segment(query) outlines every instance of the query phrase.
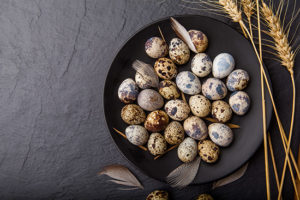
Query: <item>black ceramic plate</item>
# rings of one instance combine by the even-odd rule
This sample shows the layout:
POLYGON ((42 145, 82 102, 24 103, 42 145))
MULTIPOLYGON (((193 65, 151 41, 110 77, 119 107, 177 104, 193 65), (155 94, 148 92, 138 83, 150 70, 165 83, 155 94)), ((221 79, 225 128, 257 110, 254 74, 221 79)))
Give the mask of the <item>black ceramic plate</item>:
MULTIPOLYGON (((263 136, 262 123, 260 76, 259 64, 250 43, 239 33, 227 25, 219 21, 206 17, 205 16, 179 16, 175 17, 187 30, 192 29, 201 30, 208 36, 209 42, 209 46, 206 52, 212 59, 218 54, 224 52, 230 53, 235 59, 237 68, 245 69, 250 74, 251 82, 245 90, 249 95, 251 99, 251 107, 247 115, 240 117, 235 115, 231 121, 232 123, 240 125, 241 129, 234 129, 235 138, 232 144, 226 148, 221 148, 221 152, 219 160, 213 164, 208 164, 202 162, 196 177, 194 183, 203 183, 215 180, 224 177, 240 167, 243 164, 252 156, 261 144, 263 136)), ((107 76, 104 94, 104 107, 107 124, 114 141, 125 157, 145 173, 151 177, 162 181, 173 169, 182 164, 178 158, 176 149, 169 152, 165 155, 157 160, 153 160, 153 156, 131 144, 122 137, 114 132, 112 128, 115 127, 123 132, 127 126, 122 120, 120 116, 121 109, 125 105, 118 100, 117 91, 120 84, 124 79, 129 78, 134 79, 135 72, 131 66, 132 62, 137 59, 150 64, 154 64, 155 60, 147 56, 144 49, 144 45, 147 39, 154 36, 159 36, 158 25, 162 29, 167 43, 176 36, 170 25, 169 19, 164 19, 151 24, 141 30, 128 40, 118 53, 113 62, 107 76)), ((267 118, 268 125, 271 117, 272 109, 270 99, 266 98, 267 118)), ((177 67, 179 71, 190 70, 190 62, 185 65, 177 67)), ((191 58, 195 55, 192 53, 191 58)))

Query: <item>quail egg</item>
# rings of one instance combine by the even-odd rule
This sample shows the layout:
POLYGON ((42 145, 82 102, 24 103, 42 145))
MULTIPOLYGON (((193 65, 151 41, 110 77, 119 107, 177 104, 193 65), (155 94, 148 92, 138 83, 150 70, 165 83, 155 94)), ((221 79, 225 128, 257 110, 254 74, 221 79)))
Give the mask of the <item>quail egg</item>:
POLYGON ((177 38, 173 38, 170 43, 169 48, 169 55, 172 60, 177 64, 182 65, 188 62, 188 61, 190 57, 190 51, 188 47, 181 39, 177 38))
POLYGON ((196 200, 214 200, 212 196, 208 194, 202 194, 198 196, 196 200))
POLYGON ((182 142, 184 138, 185 133, 183 127, 180 123, 176 121, 172 121, 166 128, 164 132, 164 135, 165 139, 169 144, 174 145, 182 142))
POLYGON ((125 129, 125 133, 128 140, 130 142, 135 145, 143 145, 147 143, 149 136, 148 132, 147 131, 143 126, 137 125, 130 125, 125 129))
POLYGON ((195 96, 191 96, 189 100, 189 103, 191 111, 195 116, 202 117, 206 117, 209 113, 210 115, 211 109, 211 104, 210 102, 205 96, 201 95, 193 95, 195 96))
POLYGON ((140 124, 144 122, 146 118, 146 115, 143 109, 139 106, 135 104, 128 104, 123 107, 121 111, 121 117, 125 123, 126 122, 128 124, 140 124))
POLYGON ((140 107, 147 111, 153 111, 159 109, 163 106, 164 102, 162 96, 156 91, 152 89, 144 89, 146 90, 142 90, 138 96, 137 102, 140 107))
POLYGON ((212 114, 213 118, 217 119, 220 122, 224 123, 230 120, 232 116, 232 111, 228 103, 224 101, 220 100, 216 101, 215 100, 212 104, 212 114))
POLYGON ((235 66, 235 62, 233 56, 228 53, 222 53, 218 55, 217 55, 213 61, 213 66, 212 71, 213 75, 215 78, 219 78, 221 79, 229 75, 234 68, 235 66))
POLYGON ((212 123, 214 124, 210 124, 208 127, 209 136, 212 141, 219 146, 224 147, 226 147, 230 145, 233 140, 233 133, 231 129, 226 125, 221 123, 212 123))
POLYGON ((204 121, 198 117, 196 116, 191 116, 185 120, 183 125, 184 129, 188 136, 189 136, 194 139, 198 140, 202 140, 206 138, 208 134, 207 127, 204 121))
POLYGON ((242 91, 237 91, 233 93, 232 93, 229 99, 229 104, 234 113, 238 115, 245 115, 249 109, 250 105, 250 98, 246 92, 242 91))
POLYGON ((169 122, 169 118, 167 114, 163 111, 161 110, 157 110, 148 114, 148 115, 144 124, 145 128, 149 131, 154 132, 159 132, 164 130, 167 126, 169 122))
POLYGON ((154 67, 155 71, 157 75, 161 78, 166 80, 170 80, 176 77, 177 73, 177 69, 175 65, 171 59, 167 58, 160 58, 155 62, 154 67))
POLYGON ((224 83, 220 80, 216 78, 209 78, 203 83, 202 88, 202 92, 204 96, 211 100, 216 100, 223 99, 227 94, 227 89, 224 83))
POLYGON ((135 83, 133 79, 129 78, 126 78, 121 84, 118 89, 118 96, 120 100, 124 103, 131 103, 135 101, 138 95, 138 87, 136 83, 135 83))
POLYGON ((210 74, 210 73, 212 69, 212 62, 208 55, 204 53, 197 53, 193 58, 191 62, 191 69, 194 74, 199 77, 204 77, 210 74))
POLYGON ((135 81, 138 86, 142 89, 147 89, 151 88, 152 82, 151 84, 152 79, 151 77, 147 77, 146 75, 146 77, 141 75, 140 73, 136 72, 135 77, 135 81))
POLYGON ((166 151, 167 147, 167 143, 164 137, 159 133, 152 133, 149 138, 148 143, 148 149, 151 154, 155 156, 161 154, 162 154, 166 151))
POLYGON ((180 97, 180 93, 175 83, 169 80, 164 80, 160 82, 159 87, 159 92, 164 98, 168 100, 172 99, 176 99, 180 97))
POLYGON ((146 200, 169 200, 169 197, 168 192, 161 190, 156 190, 152 192, 147 196, 146 200))
POLYGON ((187 118, 190 112, 190 109, 188 105, 185 101, 177 99, 176 100, 172 100, 168 101, 165 105, 165 110, 170 117, 171 118, 174 120, 181 121, 187 118))
POLYGON ((211 141, 209 140, 200 140, 198 144, 198 148, 199 154, 202 160, 208 163, 212 163, 216 162, 219 156, 220 150, 218 146, 211 141))
POLYGON ((195 30, 189 30, 188 32, 193 43, 197 51, 197 52, 201 53, 199 52, 204 52, 206 49, 208 45, 208 39, 206 35, 201 31, 195 30))
POLYGON ((146 41, 145 46, 145 50, 149 57, 150 56, 152 58, 158 58, 166 56, 168 53, 168 48, 166 43, 162 38, 158 37, 152 37, 146 41))
POLYGON ((188 137, 183 140, 183 141, 179 146, 177 151, 178 157, 182 162, 190 162, 194 160, 194 159, 197 155, 197 144, 195 140, 189 137, 188 137))
POLYGON ((230 74, 227 78, 226 84, 227 88, 231 91, 242 90, 247 87, 249 80, 250 79, 248 74, 245 70, 239 69, 237 69, 230 73, 230 74))
POLYGON ((201 83, 198 77, 191 72, 187 71, 183 71, 179 73, 176 78, 176 83, 179 89, 183 92, 189 95, 193 95, 198 94, 201 92, 201 83))

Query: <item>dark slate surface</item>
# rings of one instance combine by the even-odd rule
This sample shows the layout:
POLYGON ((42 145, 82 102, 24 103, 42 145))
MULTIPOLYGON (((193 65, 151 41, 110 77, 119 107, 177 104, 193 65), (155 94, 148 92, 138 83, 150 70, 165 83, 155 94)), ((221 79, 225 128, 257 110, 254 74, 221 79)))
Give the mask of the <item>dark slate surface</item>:
MULTIPOLYGON (((147 24, 163 17, 180 14, 206 14, 202 12, 186 8, 181 1, 150 0, 120 1, 115 0, 87 1, 72 0, 16 1, 2 0, 0 6, 0 111, 0 199, 144 199, 148 193, 155 189, 167 189, 173 199, 191 199, 200 193, 210 191, 210 185, 193 185, 181 191, 169 188, 166 184, 154 180, 144 175, 122 157, 108 133, 104 118, 102 102, 105 77, 114 56, 128 37, 147 24), (96 174, 103 166, 117 162, 129 167, 143 183, 146 189, 132 192, 116 190, 117 186, 108 182, 106 177, 97 178, 96 174)), ((210 192, 217 199, 265 199, 263 149, 261 148, 251 160, 247 173, 244 177, 233 183, 210 192)), ((290 116, 291 88, 288 72, 277 63, 271 60, 265 60, 273 85, 275 98, 283 124, 287 129, 290 116)), ((282 168, 283 151, 274 119, 270 129, 272 133, 278 167, 282 168)), ((294 150, 299 143, 299 117, 297 113, 293 142, 294 150)), ((293 193, 289 178, 284 191, 285 199, 292 199, 293 193)), ((295 69, 296 85, 300 82, 299 68, 295 69)), ((275 196, 276 190, 273 177, 271 187, 275 196)), ((300 62, 298 55, 296 65, 300 62)), ((300 109, 298 103, 297 107, 298 114, 300 109)), ((298 34, 296 41, 300 39, 298 34)))

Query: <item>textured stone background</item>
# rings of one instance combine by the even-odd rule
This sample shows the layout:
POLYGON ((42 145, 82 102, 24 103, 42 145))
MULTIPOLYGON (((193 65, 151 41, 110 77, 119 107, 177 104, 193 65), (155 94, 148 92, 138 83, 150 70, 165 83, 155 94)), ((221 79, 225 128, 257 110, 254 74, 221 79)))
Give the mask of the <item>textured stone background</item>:
MULTIPOLYGON (((40 1, 26 0, 1 0, 0 7, 0 167, 0 199, 144 199, 148 193, 155 189, 167 189, 173 199, 191 199, 201 192, 209 192, 211 184, 191 186, 181 191, 169 188, 166 184, 151 179, 129 164, 120 154, 108 133, 105 122, 102 103, 104 82, 109 66, 118 50, 127 39, 138 30, 149 23, 160 18, 180 14, 206 14, 202 12, 186 8, 182 2, 167 0, 85 0, 44 0, 40 1), (116 190, 116 185, 107 182, 107 177, 97 178, 96 174, 103 166, 117 162, 129 167, 143 183, 145 190, 138 190, 133 192, 116 190)), ((217 189, 211 192, 216 199, 265 199, 263 149, 261 148, 251 160, 247 173, 244 177, 233 183, 217 189)), ((288 73, 276 61, 266 60, 273 86, 275 97, 284 126, 287 127, 290 116, 291 88, 288 73)), ((277 157, 278 167, 282 168, 283 152, 274 120, 270 127, 277 157)), ((297 114, 293 142, 293 149, 299 144, 299 114, 297 114)), ((285 199, 291 199, 293 194, 289 178, 284 191, 285 199)), ((296 85, 300 83, 299 68, 295 69, 296 85)), ((274 196, 276 189, 273 177, 271 186, 274 196)), ((297 65, 300 61, 299 56, 296 61, 297 65)), ((297 109, 298 113, 300 108, 298 102, 297 109)), ((299 43, 299 35, 295 39, 299 43)), ((231 24, 227 19, 221 19, 231 24)))

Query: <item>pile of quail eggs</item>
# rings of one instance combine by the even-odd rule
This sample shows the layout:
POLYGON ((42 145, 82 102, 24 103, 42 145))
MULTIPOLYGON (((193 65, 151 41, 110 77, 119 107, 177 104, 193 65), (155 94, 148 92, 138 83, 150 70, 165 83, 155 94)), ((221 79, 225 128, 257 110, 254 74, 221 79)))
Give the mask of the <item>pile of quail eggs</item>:
POLYGON ((220 53, 212 61, 208 54, 204 53, 208 45, 208 38, 203 32, 196 30, 187 31, 198 52, 193 57, 191 61, 191 71, 184 71, 178 72, 178 68, 187 63, 192 55, 189 48, 185 42, 178 38, 172 38, 169 47, 161 37, 153 37, 147 40, 145 44, 145 51, 147 55, 155 60, 153 69, 160 81, 157 88, 153 88, 152 77, 136 72, 134 79, 130 78, 125 79, 118 88, 118 97, 125 105, 121 111, 121 116, 124 122, 130 125, 124 130, 128 140, 134 145, 147 145, 148 151, 154 156, 164 154, 168 145, 179 145, 177 150, 178 158, 183 162, 192 162, 198 154, 202 160, 208 163, 213 163, 217 161, 220 153, 220 147, 228 147, 232 142, 234 137, 233 132, 227 124, 234 114, 241 116, 246 114, 250 106, 250 99, 246 92, 241 91, 246 88, 249 82, 249 75, 244 69, 235 69, 235 61, 232 55, 228 53, 220 53), (204 120, 205 117, 212 117, 219 122, 208 125, 204 120), (231 93, 227 102, 223 99, 229 94, 228 89, 231 93), (181 92, 184 93, 187 100, 181 99, 181 92))

